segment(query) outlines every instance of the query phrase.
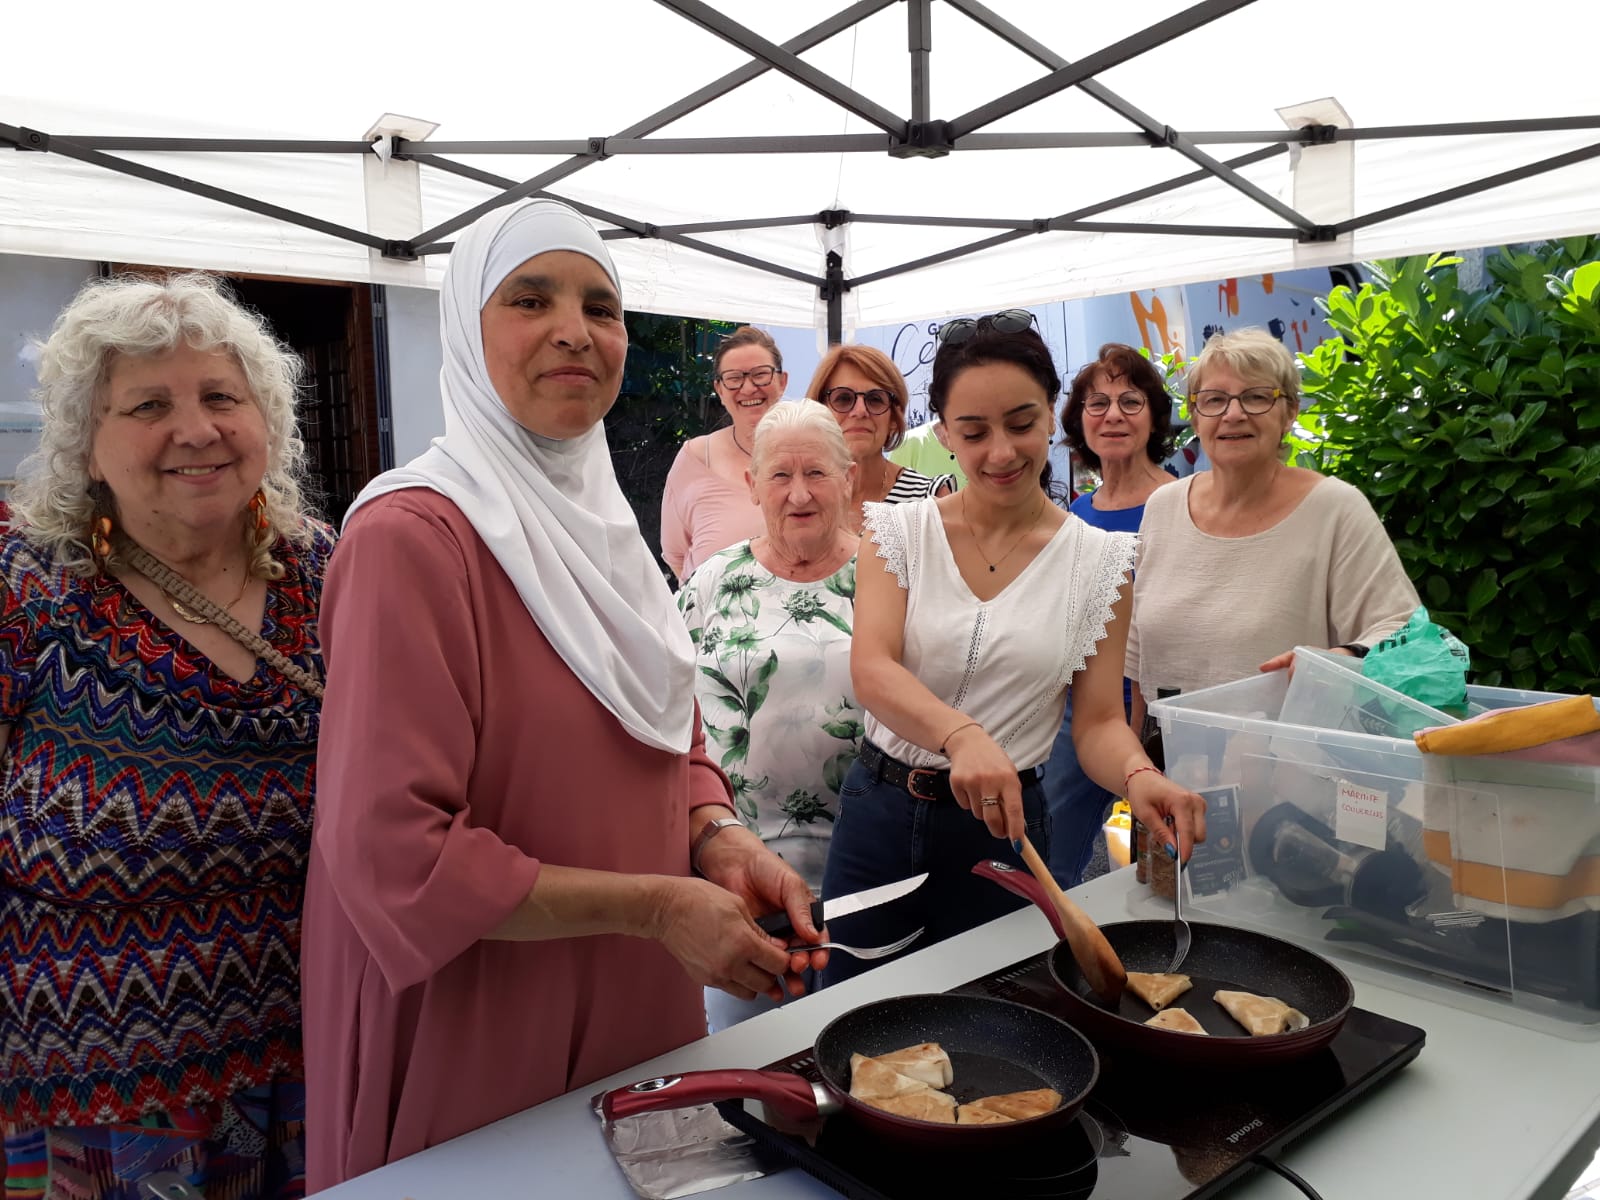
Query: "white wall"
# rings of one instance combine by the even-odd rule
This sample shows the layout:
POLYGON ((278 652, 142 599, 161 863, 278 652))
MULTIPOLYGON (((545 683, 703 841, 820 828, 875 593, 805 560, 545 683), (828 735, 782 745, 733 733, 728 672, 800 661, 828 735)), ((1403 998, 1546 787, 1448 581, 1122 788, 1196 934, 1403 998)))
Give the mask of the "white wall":
POLYGON ((391 409, 395 463, 401 466, 425 450, 431 439, 444 433, 444 425, 439 386, 442 352, 439 337, 439 292, 430 289, 390 286, 386 288, 390 366, 391 409))
POLYGON ((80 286, 97 273, 97 264, 86 261, 0 254, 0 479, 13 479, 17 463, 36 446, 40 415, 30 395, 37 384, 34 343, 47 335, 55 318, 80 286))

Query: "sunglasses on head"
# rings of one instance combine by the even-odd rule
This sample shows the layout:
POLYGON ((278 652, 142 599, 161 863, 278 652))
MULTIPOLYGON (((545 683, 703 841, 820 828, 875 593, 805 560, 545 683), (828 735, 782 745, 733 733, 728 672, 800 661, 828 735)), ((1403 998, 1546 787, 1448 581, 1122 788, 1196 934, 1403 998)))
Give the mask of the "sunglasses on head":
POLYGON ((1016 333, 1029 329, 1035 322, 1034 314, 1025 309, 1010 309, 974 319, 962 318, 943 324, 937 332, 937 339, 941 344, 958 345, 970 339, 983 329, 990 329, 1002 333, 1016 333))

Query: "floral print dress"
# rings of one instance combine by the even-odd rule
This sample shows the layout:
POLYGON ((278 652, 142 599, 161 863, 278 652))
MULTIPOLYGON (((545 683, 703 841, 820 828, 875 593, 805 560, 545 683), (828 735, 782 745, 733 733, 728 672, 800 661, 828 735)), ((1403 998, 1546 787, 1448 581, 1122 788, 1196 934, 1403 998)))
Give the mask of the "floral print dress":
POLYGON ((852 690, 849 667, 856 571, 854 558, 827 579, 795 583, 776 576, 757 561, 747 540, 715 555, 695 570, 678 595, 679 604, 697 651, 696 689, 709 752, 731 779, 739 815, 752 830, 799 871, 814 891, 820 888, 841 780, 855 757, 864 724, 852 690))

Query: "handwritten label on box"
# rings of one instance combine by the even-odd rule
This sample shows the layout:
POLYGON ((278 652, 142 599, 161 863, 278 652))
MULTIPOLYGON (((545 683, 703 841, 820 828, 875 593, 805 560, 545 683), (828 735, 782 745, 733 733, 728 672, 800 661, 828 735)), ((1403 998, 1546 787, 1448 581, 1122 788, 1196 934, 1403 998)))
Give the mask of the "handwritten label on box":
POLYGON ((1382 851, 1386 847, 1388 816, 1388 798, 1385 792, 1339 780, 1337 787, 1334 834, 1340 840, 1382 851))

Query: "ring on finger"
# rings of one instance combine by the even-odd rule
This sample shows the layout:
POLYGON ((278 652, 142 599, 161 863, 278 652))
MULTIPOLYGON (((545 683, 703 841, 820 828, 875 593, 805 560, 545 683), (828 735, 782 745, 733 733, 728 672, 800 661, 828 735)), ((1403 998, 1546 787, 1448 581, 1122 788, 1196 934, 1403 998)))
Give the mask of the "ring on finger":
POLYGON ((985 808, 991 808, 999 805, 1001 800, 997 797, 983 797, 981 800, 981 806, 985 808))

